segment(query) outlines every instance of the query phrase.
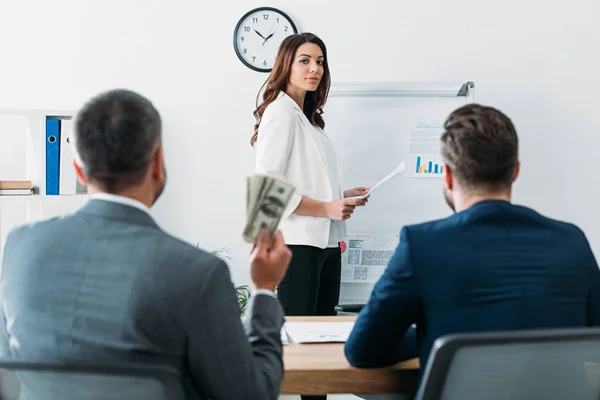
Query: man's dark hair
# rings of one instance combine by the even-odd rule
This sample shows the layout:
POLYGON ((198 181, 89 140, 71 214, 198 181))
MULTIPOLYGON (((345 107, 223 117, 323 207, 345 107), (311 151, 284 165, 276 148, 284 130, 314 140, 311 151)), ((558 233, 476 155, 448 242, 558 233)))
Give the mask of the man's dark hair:
POLYGON ((469 104, 456 110, 449 116, 444 125, 445 131, 441 138, 441 153, 444 160, 460 184, 468 189, 483 187, 487 189, 503 189, 512 185, 515 170, 518 160, 518 139, 514 126, 508 117, 496 109, 475 104, 469 104))
POLYGON ((100 186, 105 191, 114 193, 142 182, 157 145, 161 139, 161 117, 149 100, 134 92, 120 89, 99 94, 87 102, 77 115, 75 123, 75 145, 88 181, 100 186))

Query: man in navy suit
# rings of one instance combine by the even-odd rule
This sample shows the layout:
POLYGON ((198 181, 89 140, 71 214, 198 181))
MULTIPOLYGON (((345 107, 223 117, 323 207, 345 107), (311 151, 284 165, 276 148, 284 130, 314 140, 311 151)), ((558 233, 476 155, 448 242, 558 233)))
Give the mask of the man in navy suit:
POLYGON ((375 286, 370 299, 359 315, 354 328, 345 346, 345 354, 351 365, 368 368, 391 365, 409 357, 420 356, 421 365, 425 366, 433 343, 438 337, 452 333, 546 328, 600 326, 600 271, 584 233, 575 225, 550 219, 528 208, 511 204, 511 187, 519 172, 518 139, 514 126, 508 117, 493 108, 472 104, 454 111, 445 123, 441 143, 441 152, 445 163, 444 192, 447 203, 456 213, 450 217, 442 220, 404 227, 401 232, 401 240, 385 272, 375 286), (409 327, 416 323, 416 331, 409 327))

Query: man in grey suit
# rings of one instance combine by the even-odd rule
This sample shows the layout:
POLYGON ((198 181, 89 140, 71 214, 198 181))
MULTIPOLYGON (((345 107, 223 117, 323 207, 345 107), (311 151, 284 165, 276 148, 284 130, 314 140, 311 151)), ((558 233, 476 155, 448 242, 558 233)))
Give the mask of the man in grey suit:
POLYGON ((263 231, 254 249, 250 275, 257 289, 248 307, 248 313, 243 324, 227 264, 216 257, 162 231, 148 212, 161 193, 166 181, 161 142, 161 118, 151 102, 136 93, 124 90, 115 90, 95 96, 78 113, 75 124, 76 169, 79 179, 88 185, 91 200, 75 214, 20 227, 10 233, 5 246, 1 283, 0 351, 2 357, 69 359, 112 362, 144 362, 175 367, 188 385, 188 396, 209 399, 277 399, 283 375, 282 348, 280 333, 283 322, 282 308, 272 294, 285 273, 291 254, 278 231, 269 249, 270 233, 263 231))

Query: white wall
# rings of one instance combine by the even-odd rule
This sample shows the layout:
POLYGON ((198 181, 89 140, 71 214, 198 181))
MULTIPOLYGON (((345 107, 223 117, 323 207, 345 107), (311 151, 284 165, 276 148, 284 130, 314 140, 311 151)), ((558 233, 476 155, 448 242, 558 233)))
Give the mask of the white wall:
POLYGON ((244 0, 213 2, 138 0, 110 0, 99 2, 72 0, 22 0, 18 2, 3 1, 0 11, 0 108, 75 109, 97 92, 116 87, 130 88, 150 97, 161 112, 165 127, 164 138, 169 181, 165 193, 154 209, 159 223, 170 232, 207 249, 229 246, 240 267, 232 270, 236 283, 248 282, 247 261, 249 247, 240 239, 244 222, 245 176, 252 172, 254 153, 248 143, 252 132, 255 95, 267 75, 249 70, 240 63, 231 47, 234 24, 248 9, 263 5, 278 6, 295 20, 299 29, 317 33, 327 43, 333 77, 335 81, 476 81, 476 101, 497 106, 512 118, 521 137, 522 175, 516 187, 515 200, 558 218, 574 221, 585 230, 597 254, 600 249, 600 214, 596 208, 600 191, 596 182, 600 125, 598 109, 600 94, 600 57, 597 50, 600 33, 600 1, 596 0, 557 1, 539 0, 482 1, 478 0, 362 1, 356 0, 320 1, 276 0, 266 3, 244 0))

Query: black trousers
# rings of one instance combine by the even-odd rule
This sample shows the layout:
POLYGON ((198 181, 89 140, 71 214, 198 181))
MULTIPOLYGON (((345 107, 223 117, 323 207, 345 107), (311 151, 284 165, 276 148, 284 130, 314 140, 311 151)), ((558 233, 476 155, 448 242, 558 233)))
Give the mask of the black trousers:
MULTIPOLYGON (((292 252, 292 259, 285 275, 277 289, 277 296, 287 316, 319 316, 336 315, 334 308, 339 302, 341 271, 341 251, 340 247, 321 249, 313 246, 297 245, 289 245, 292 252)), ((304 399, 324 400, 327 396, 300 396, 304 399)))

